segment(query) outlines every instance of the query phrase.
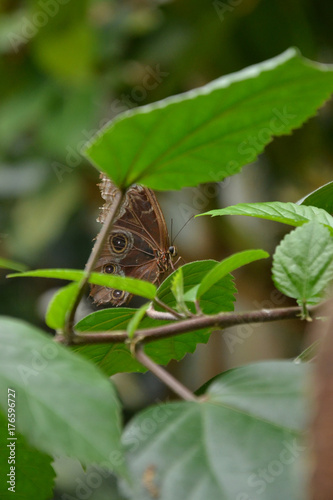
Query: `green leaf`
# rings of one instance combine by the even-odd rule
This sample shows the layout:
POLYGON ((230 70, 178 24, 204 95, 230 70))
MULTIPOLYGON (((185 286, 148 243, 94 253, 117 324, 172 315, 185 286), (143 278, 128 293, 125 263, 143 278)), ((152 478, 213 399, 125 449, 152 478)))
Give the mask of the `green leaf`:
POLYGON ((276 249, 273 259, 273 265, 272 269, 274 282, 277 288, 283 293, 288 296, 296 299, 300 305, 307 303, 314 303, 318 302, 320 296, 333 277, 333 240, 328 230, 320 224, 314 221, 312 221, 294 230, 285 237, 276 249))
POLYGON ((145 316, 146 312, 150 305, 150 303, 146 303, 138 309, 136 311, 128 323, 127 328, 128 338, 132 339, 136 330, 137 330, 140 323, 144 316, 145 316))
POLYGON ((295 358, 295 363, 300 362, 307 362, 311 361, 317 356, 320 343, 320 340, 317 340, 314 342, 300 354, 295 358))
POLYGON ((65 455, 76 458, 85 464, 92 462, 105 462, 118 473, 123 474, 125 469, 120 442, 120 412, 119 403, 114 389, 109 380, 103 376, 95 366, 57 343, 38 329, 22 321, 10 318, 0 318, 0 405, 3 411, 7 411, 7 388, 15 389, 17 402, 16 425, 18 431, 22 433, 33 446, 40 450, 53 455, 65 455))
POLYGON ((225 259, 219 263, 209 271, 203 279, 199 286, 197 293, 197 298, 199 298, 212 287, 212 286, 229 273, 238 268, 254 261, 269 257, 268 253, 264 251, 259 249, 260 250, 249 250, 237 253, 225 259))
MULTIPOLYGON (((200 299, 200 304, 202 311, 206 314, 215 314, 222 311, 233 311, 234 296, 236 290, 233 284, 233 279, 231 274, 223 277, 210 288, 207 292, 203 293, 200 299)), ((219 263, 214 260, 203 260, 190 263, 182 266, 184 281, 184 299, 187 307, 192 313, 196 313, 195 303, 197 299, 197 291, 203 278, 219 263)), ((157 291, 157 295, 160 299, 174 309, 177 303, 171 290, 171 286, 173 274, 164 281, 157 291)))
MULTIPOLYGON (((147 370, 134 359, 127 344, 119 343, 121 344, 102 344, 75 346, 75 351, 97 364, 104 373, 109 376, 121 372, 143 372, 147 370)), ((75 330, 81 333, 88 332, 94 332, 122 330, 127 330, 130 321, 136 313, 137 309, 125 308, 109 308, 94 312, 80 320, 75 326, 75 330)), ((144 318, 141 324, 147 326, 146 322, 148 318, 144 318)))
POLYGON ((333 214, 333 181, 322 186, 308 195, 298 202, 299 204, 309 206, 314 206, 326 210, 329 214, 333 214))
POLYGON ((279 222, 294 226, 299 226, 311 220, 316 220, 328 227, 332 230, 333 226, 333 218, 324 210, 311 206, 298 205, 294 203, 272 202, 266 202, 262 203, 243 203, 221 209, 213 210, 199 215, 209 215, 213 216, 226 215, 242 215, 265 219, 279 222))
MULTIPOLYGON (((128 345, 122 344, 100 344, 98 345, 81 345, 74 348, 83 355, 93 361, 109 376, 119 372, 146 371, 131 355, 128 345)), ((208 343, 211 329, 203 329, 150 343, 145 346, 145 351, 156 363, 165 365, 172 359, 179 360, 183 358, 186 353, 194 352, 198 343, 208 343)), ((136 309, 122 308, 106 309, 92 313, 77 323, 75 327, 78 332, 89 332, 126 330, 129 322, 135 313, 136 309)), ((223 311, 232 311, 233 307, 235 290, 231 276, 229 275, 223 278, 201 297, 200 305, 205 313, 211 314, 223 311)), ((184 298, 189 297, 186 305, 191 311, 195 312, 195 293, 189 298, 190 293, 198 287, 203 277, 216 265, 216 261, 210 260, 195 262, 182 266, 184 282, 184 298)), ((163 283, 158 290, 158 296, 165 303, 171 307, 175 308, 177 304, 171 289, 173 275, 170 275, 163 283)), ((140 323, 140 328, 153 328, 170 322, 144 317, 140 323)))
POLYGON ((178 311, 187 314, 189 312, 186 306, 184 298, 184 281, 182 268, 180 268, 175 272, 174 272, 172 276, 171 290, 176 300, 176 306, 178 311))
MULTIPOLYGON (((133 294, 141 296, 151 300, 155 297, 156 291, 155 285, 146 281, 118 276, 98 273, 91 273, 89 280, 89 283, 127 291, 133 294)), ((83 278, 85 274, 83 270, 61 269, 40 269, 38 270, 21 273, 8 275, 9 278, 26 277, 37 277, 61 279, 75 281, 79 281, 83 278)))
MULTIPOLYGON (((0 483, 0 494, 1 500, 25 500, 29 499, 40 500, 44 500, 47 498, 53 498, 53 490, 55 473, 51 465, 53 458, 31 447, 23 436, 19 433, 15 431, 13 436, 16 440, 11 440, 9 435, 7 417, 0 412, 0 469, 2 473, 2 477, 0 483), (6 474, 15 474, 15 493, 7 488, 14 487, 8 482, 12 478, 6 474)), ((17 411, 20 411, 19 401, 17 407, 17 411)))
POLYGON ((181 500, 185 498, 230 500, 255 499, 267 500, 298 497, 295 473, 304 461, 306 448, 298 439, 305 426, 308 417, 303 390, 303 384, 308 372, 307 365, 281 361, 254 364, 231 370, 215 378, 209 387, 205 399, 200 402, 186 402, 170 403, 151 407, 137 415, 128 425, 124 433, 123 441, 127 449, 128 464, 133 477, 133 491, 126 491, 129 498, 137 500, 147 500, 155 490, 156 497, 165 500, 181 500))
POLYGON ((154 189, 165 190, 197 185, 204 182, 217 182, 240 171, 242 167, 256 159, 273 137, 286 134, 303 123, 328 99, 333 91, 333 67, 315 63, 303 58, 294 49, 290 49, 275 58, 223 77, 197 89, 128 111, 116 117, 90 141, 84 153, 98 169, 106 173, 118 187, 126 188, 134 183, 140 183, 154 189))
POLYGON ((62 330, 65 324, 67 314, 73 305, 78 292, 79 283, 72 283, 60 289, 53 297, 48 306, 45 318, 46 324, 51 328, 58 330, 62 330))
POLYGON ((29 268, 25 264, 14 262, 14 261, 2 258, 0 258, 0 268, 16 270, 17 271, 24 271, 29 268))

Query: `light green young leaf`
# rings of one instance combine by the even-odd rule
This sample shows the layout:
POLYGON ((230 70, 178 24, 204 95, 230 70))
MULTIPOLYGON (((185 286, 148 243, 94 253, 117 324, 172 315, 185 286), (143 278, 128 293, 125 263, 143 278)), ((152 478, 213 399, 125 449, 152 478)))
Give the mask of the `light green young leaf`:
POLYGON ((201 282, 197 291, 197 298, 199 299, 206 292, 216 283, 222 278, 228 274, 236 269, 254 261, 269 257, 268 253, 264 251, 259 249, 260 250, 249 250, 237 253, 227 258, 220 262, 208 272, 201 282))
POLYGON ((19 320, 3 317, 0 321, 0 406, 5 413, 7 409, 7 388, 15 390, 17 402, 16 427, 34 447, 51 455, 65 455, 76 458, 85 464, 93 462, 103 463, 121 475, 126 472, 120 442, 121 421, 119 404, 115 390, 108 379, 91 363, 63 346, 56 343, 48 336, 35 327, 19 320))
POLYGON ((46 324, 51 328, 58 330, 63 329, 66 320, 66 316, 68 312, 71 308, 74 302, 78 292, 78 283, 72 283, 58 290, 50 302, 46 313, 45 320, 46 324))
POLYGON ((2 258, 0 258, 0 268, 9 269, 17 271, 24 271, 28 269, 28 265, 27 267, 26 265, 21 263, 15 262, 14 261, 2 258))
POLYGON ((150 305, 149 301, 148 303, 144 304, 138 309, 136 311, 128 323, 127 328, 128 337, 131 339, 133 338, 134 334, 138 327, 146 312, 150 305))
MULTIPOLYGON (((141 296, 151 300, 155 297, 156 291, 155 285, 146 281, 131 278, 127 278, 120 276, 110 275, 98 273, 91 273, 89 280, 89 283, 122 290, 125 290, 133 294, 141 296)), ((41 269, 37 270, 21 273, 8 275, 9 278, 26 277, 35 277, 52 278, 75 281, 80 281, 84 276, 84 271, 80 270, 62 269, 41 269)))
POLYGON ((105 173, 120 187, 125 188, 134 183, 140 183, 154 189, 165 190, 197 185, 204 182, 217 182, 240 171, 243 166, 252 162, 274 137, 283 135, 300 126, 328 99, 333 91, 333 66, 315 63, 301 57, 296 50, 290 49, 275 58, 218 79, 197 89, 128 111, 116 117, 89 142, 85 154, 97 168, 105 173))
POLYGON ((184 281, 183 272, 182 268, 178 268, 176 272, 173 273, 172 277, 171 290, 176 300, 176 309, 180 312, 187 314, 189 313, 188 309, 185 302, 184 291, 184 281))
POLYGON ((199 215, 209 215, 213 216, 226 215, 243 215, 275 221, 295 226, 299 226, 311 220, 315 220, 323 224, 328 227, 333 231, 333 217, 328 214, 325 210, 312 206, 299 205, 294 203, 272 202, 265 202, 261 203, 243 203, 221 209, 213 210, 199 215))
POLYGON ((276 249, 273 259, 273 265, 272 269, 274 282, 276 286, 281 292, 290 297, 295 298, 300 305, 315 303, 319 301, 319 298, 333 277, 333 240, 328 229, 317 222, 312 221, 294 230, 285 237, 276 249))

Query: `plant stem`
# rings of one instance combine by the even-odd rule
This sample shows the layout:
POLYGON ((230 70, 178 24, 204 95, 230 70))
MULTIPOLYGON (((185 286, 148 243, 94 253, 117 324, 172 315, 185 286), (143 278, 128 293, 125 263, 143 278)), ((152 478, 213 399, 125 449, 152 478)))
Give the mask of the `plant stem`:
POLYGON ((86 263, 83 277, 79 283, 78 292, 74 303, 67 316, 64 331, 68 344, 72 341, 74 336, 73 329, 75 314, 84 292, 84 290, 87 284, 91 273, 95 267, 95 266, 107 237, 110 231, 115 218, 123 200, 124 194, 120 189, 115 195, 114 200, 101 229, 97 236, 95 244, 86 263))
POLYGON ((176 394, 183 399, 187 401, 197 401, 198 399, 191 391, 182 384, 163 368, 157 364, 150 358, 145 354, 142 345, 138 344, 136 347, 135 354, 136 359, 144 366, 152 372, 158 378, 168 386, 176 394))
POLYGON ((175 317, 180 319, 184 317, 184 315, 180 314, 180 313, 173 309, 162 301, 156 296, 154 299, 154 302, 161 307, 171 314, 175 317))
MULTIPOLYGON (((197 316, 152 328, 146 329, 140 329, 135 332, 134 339, 139 338, 142 344, 167 338, 205 328, 224 328, 242 324, 267 322, 288 319, 299 319, 302 309, 298 307, 270 309, 264 309, 240 313, 221 313, 214 315, 197 316)), ((121 343, 128 341, 128 335, 126 330, 116 330, 109 332, 81 333, 75 333, 72 339, 72 343, 77 344, 121 343)), ((313 317, 320 306, 313 306, 308 308, 309 315, 313 317)), ((57 342, 63 342, 65 341, 57 336, 57 342)))

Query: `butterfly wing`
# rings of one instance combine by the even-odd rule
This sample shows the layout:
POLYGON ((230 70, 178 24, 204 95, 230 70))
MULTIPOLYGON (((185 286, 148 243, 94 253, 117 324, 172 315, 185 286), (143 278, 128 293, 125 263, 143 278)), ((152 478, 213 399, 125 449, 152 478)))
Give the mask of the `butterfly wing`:
MULTIPOLYGON (((135 185, 128 190, 122 207, 104 246, 96 266, 96 271, 141 279, 156 283, 159 279, 159 275, 168 268, 169 260, 167 256, 169 245, 169 238, 163 214, 153 191, 147 188, 135 185)), ((104 287, 92 285, 91 294, 97 304, 103 304, 110 303, 117 306, 125 304, 130 298, 130 293, 104 287)), ((105 202, 98 220, 103 223, 107 213, 113 202, 117 189, 106 176, 102 174, 101 191, 105 202)))

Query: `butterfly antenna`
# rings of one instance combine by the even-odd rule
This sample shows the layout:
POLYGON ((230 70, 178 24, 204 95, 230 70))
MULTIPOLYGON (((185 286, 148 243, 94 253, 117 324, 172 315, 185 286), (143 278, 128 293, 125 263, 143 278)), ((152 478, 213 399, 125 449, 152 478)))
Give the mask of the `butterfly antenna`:
POLYGON ((173 240, 172 235, 172 226, 173 219, 171 219, 171 241, 173 245, 176 239, 180 233, 184 228, 194 217, 194 215, 192 215, 183 225, 176 234, 176 235, 173 240))

